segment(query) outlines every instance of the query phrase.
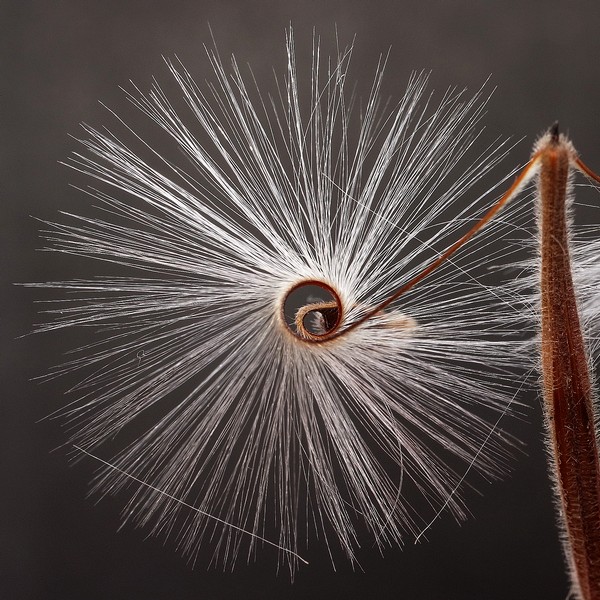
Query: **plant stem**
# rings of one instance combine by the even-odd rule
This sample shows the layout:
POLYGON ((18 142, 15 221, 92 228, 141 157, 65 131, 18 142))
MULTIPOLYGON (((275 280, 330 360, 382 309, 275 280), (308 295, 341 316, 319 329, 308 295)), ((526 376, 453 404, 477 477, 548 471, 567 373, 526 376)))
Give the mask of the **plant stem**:
POLYGON ((540 170, 538 184, 540 205, 542 353, 542 365, 545 411, 551 446, 551 468, 556 478, 556 488, 559 504, 559 519, 564 521, 564 549, 571 573, 574 594, 582 600, 600 600, 600 472, 592 400, 593 393, 585 345, 582 333, 573 283, 569 247, 568 201, 570 188, 570 169, 577 159, 571 144, 563 137, 556 126, 542 141, 540 147, 540 170))

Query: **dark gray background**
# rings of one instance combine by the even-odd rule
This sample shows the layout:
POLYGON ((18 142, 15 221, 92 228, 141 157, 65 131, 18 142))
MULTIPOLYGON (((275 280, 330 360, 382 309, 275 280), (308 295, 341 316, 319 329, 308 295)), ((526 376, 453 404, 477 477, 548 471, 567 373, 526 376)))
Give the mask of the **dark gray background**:
MULTIPOLYGON (((53 219, 59 209, 75 209, 83 199, 68 186, 74 175, 57 163, 76 147, 67 134, 78 134, 78 122, 105 123, 108 116, 97 100, 119 108, 125 105, 118 87, 132 79, 145 89, 154 73, 166 79, 161 56, 177 54, 196 77, 208 74, 201 44, 210 42, 208 21, 224 56, 230 52, 251 63, 260 81, 267 81, 272 64, 281 70, 285 27, 292 21, 299 45, 308 49, 313 25, 324 38, 333 39, 335 23, 343 42, 357 35, 352 74, 363 81, 371 78, 378 55, 392 46, 385 91, 398 98, 412 69, 433 69, 432 85, 441 90, 452 84, 476 89, 491 74, 496 91, 486 121, 491 137, 498 133, 525 138, 506 163, 506 170, 527 159, 534 138, 557 118, 570 133, 585 161, 600 170, 600 5, 596 2, 355 1, 287 2, 220 1, 174 2, 96 2, 62 1, 0 3, 2 30, 2 203, 3 225, 2 397, 0 408, 1 519, 0 524, 0 598, 113 599, 351 598, 563 600, 567 589, 546 472, 539 401, 533 397, 526 419, 512 428, 527 444, 528 456, 516 457, 511 479, 481 488, 483 496, 471 495, 468 503, 474 517, 460 527, 446 517, 431 529, 428 543, 385 552, 384 558, 368 546, 359 554, 364 572, 339 562, 337 572, 319 562, 302 569, 292 586, 285 573, 276 576, 271 560, 238 568, 234 574, 189 567, 171 546, 157 539, 144 540, 147 532, 130 528, 117 532, 122 499, 106 499, 96 507, 84 496, 95 465, 85 461, 70 469, 64 451, 50 452, 65 440, 59 422, 39 420, 62 403, 63 381, 40 385, 29 380, 55 363, 73 340, 67 335, 15 339, 29 331, 37 318, 32 304, 36 293, 11 286, 12 282, 42 281, 65 276, 59 257, 35 252, 42 245, 32 216, 53 219)), ((69 264, 72 275, 85 273, 86 266, 69 264)))

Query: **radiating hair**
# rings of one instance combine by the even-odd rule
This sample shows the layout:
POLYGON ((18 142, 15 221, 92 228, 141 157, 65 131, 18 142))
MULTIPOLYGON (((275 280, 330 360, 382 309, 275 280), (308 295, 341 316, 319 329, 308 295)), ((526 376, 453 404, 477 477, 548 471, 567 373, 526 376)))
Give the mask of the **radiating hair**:
POLYGON ((156 82, 147 94, 134 87, 128 97, 180 151, 168 156, 118 119, 121 135, 84 126, 86 136, 67 164, 97 181, 87 191, 97 205, 47 225, 52 250, 112 263, 117 274, 42 284, 66 292, 41 330, 87 327, 94 337, 55 372, 82 370, 77 399, 61 412, 73 427, 71 443, 108 461, 94 485, 102 494, 135 486, 123 517, 178 539, 181 550, 195 558, 204 542, 218 560, 232 564, 241 556, 256 557, 265 538, 278 546, 292 573, 307 545, 318 540, 334 557, 336 545, 353 561, 361 540, 397 545, 406 534, 415 534, 443 506, 460 518, 465 514, 458 490, 467 469, 493 478, 503 473, 514 442, 496 425, 515 400, 521 318, 488 268, 513 251, 508 219, 495 219, 478 237, 390 306, 343 336, 315 343, 304 340, 287 305, 291 290, 312 282, 298 305, 314 304, 306 322, 317 335, 329 328, 329 301, 341 332, 418 273, 477 219, 505 178, 490 188, 481 182, 509 150, 506 142, 483 143, 481 121, 487 99, 482 88, 473 96, 452 88, 437 100, 427 90, 427 74, 412 74, 403 97, 395 104, 380 101, 385 59, 380 61, 367 99, 361 104, 346 90, 352 47, 339 52, 335 59, 323 58, 316 40, 307 88, 298 73, 291 30, 287 42, 287 72, 268 96, 232 62, 228 71, 216 50, 207 50, 215 81, 200 86, 178 61, 166 61, 182 97, 170 98, 156 82))

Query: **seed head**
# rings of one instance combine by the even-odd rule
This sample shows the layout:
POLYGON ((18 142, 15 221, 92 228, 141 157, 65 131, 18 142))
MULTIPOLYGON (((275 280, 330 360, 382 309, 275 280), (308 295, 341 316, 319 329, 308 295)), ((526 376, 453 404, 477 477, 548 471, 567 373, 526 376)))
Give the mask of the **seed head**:
POLYGON ((269 97, 249 83, 233 58, 228 72, 216 51, 207 50, 215 80, 201 87, 180 63, 166 61, 182 97, 170 99, 156 82, 146 95, 135 88, 127 96, 181 152, 171 157, 122 124, 122 136, 84 126, 86 137, 68 164, 96 181, 87 191, 100 205, 48 225, 52 250, 112 263, 117 274, 44 284, 69 293, 44 329, 91 326, 98 336, 59 371, 79 369, 86 375, 76 390, 80 397, 62 411, 74 427, 71 443, 110 462, 96 479, 96 489, 104 493, 135 486, 124 517, 178 539, 181 550, 195 558, 203 542, 225 563, 260 553, 260 537, 274 541, 292 570, 308 543, 339 546, 352 561, 363 538, 380 545, 400 543, 404 535, 419 533, 429 512, 445 506, 458 517, 465 515, 456 489, 468 468, 493 478, 504 471, 512 443, 497 432, 497 418, 508 410, 514 396, 515 314, 490 279, 487 267, 511 249, 491 244, 510 227, 503 219, 492 222, 483 233, 402 297, 349 332, 343 332, 417 274, 477 220, 490 198, 477 185, 506 153, 506 144, 495 142, 479 155, 476 151, 485 101, 481 91, 471 98, 452 88, 437 103, 426 91, 427 75, 411 75, 404 97, 394 106, 380 101, 384 62, 379 65, 367 100, 358 110, 354 95, 346 92, 351 47, 332 60, 324 60, 315 42, 307 96, 297 70, 292 32, 287 41, 287 73, 269 97))

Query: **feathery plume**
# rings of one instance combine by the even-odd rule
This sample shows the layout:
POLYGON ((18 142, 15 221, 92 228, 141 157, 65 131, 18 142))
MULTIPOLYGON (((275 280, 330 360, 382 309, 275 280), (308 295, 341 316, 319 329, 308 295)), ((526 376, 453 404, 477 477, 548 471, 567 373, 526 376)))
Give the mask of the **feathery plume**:
POLYGON ((136 486, 123 516, 179 540, 181 550, 195 558, 203 540, 214 547, 214 557, 232 565, 241 554, 253 558, 264 541, 272 539, 293 572, 306 545, 320 535, 325 548, 338 544, 352 561, 363 535, 380 545, 400 543, 404 534, 422 531, 424 514, 446 508, 461 519, 465 511, 457 492, 467 468, 492 478, 503 474, 513 442, 495 426, 514 400, 517 336, 514 311, 493 282, 482 257, 493 263, 511 252, 511 243, 493 244, 511 225, 500 218, 376 315, 372 310, 417 276, 481 217, 491 190, 475 193, 480 182, 507 152, 507 143, 495 141, 480 155, 475 150, 486 100, 481 90, 471 98, 451 89, 436 103, 426 90, 427 75, 413 75, 399 104, 390 107, 379 99, 385 60, 379 66, 368 97, 358 116, 354 96, 345 92, 351 48, 341 51, 335 61, 323 59, 315 41, 309 95, 300 86, 291 31, 287 43, 287 72, 272 98, 247 82, 233 58, 229 74, 216 50, 207 51, 216 80, 201 88, 181 64, 166 61, 186 104, 182 109, 155 83, 147 95, 134 88, 128 99, 158 126, 186 159, 165 157, 125 125, 122 136, 84 126, 87 137, 67 164, 98 181, 86 191, 99 203, 95 215, 64 215, 62 223, 50 223, 46 234, 54 251, 105 261, 128 274, 41 284, 70 294, 51 311, 56 318, 40 329, 93 328, 98 336, 55 373, 82 370, 77 399, 61 412, 73 427, 71 442, 85 452, 107 458, 94 487, 105 494, 136 486))

